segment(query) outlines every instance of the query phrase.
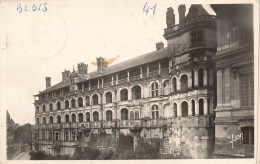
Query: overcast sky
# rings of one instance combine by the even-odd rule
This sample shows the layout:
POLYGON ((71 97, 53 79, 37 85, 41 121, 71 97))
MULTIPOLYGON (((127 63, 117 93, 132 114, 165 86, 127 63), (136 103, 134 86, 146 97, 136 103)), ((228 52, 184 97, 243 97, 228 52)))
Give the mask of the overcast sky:
MULTIPOLYGON (((101 56, 109 58, 120 56, 114 64, 154 51, 156 42, 161 41, 167 44, 163 36, 163 29, 166 28, 166 11, 168 7, 173 7, 175 14, 176 24, 178 24, 178 4, 174 4, 175 1, 161 1, 149 0, 146 5, 151 8, 157 4, 154 15, 152 9, 146 14, 143 10, 146 1, 125 0, 123 1, 116 0, 108 1, 95 0, 91 1, 70 1, 67 0, 60 2, 55 1, 51 2, 47 1, 47 11, 45 12, 44 1, 35 3, 37 6, 37 11, 24 11, 27 3, 27 10, 32 10, 32 3, 20 2, 22 9, 21 14, 17 10, 18 1, 4 3, 6 15, 4 20, 9 23, 6 27, 6 50, 4 56, 1 57, 1 90, 2 96, 1 109, 7 109, 14 121, 20 124, 29 123, 34 123, 34 95, 45 89, 45 77, 50 75, 52 85, 61 81, 61 73, 64 69, 68 69, 72 70, 74 64, 76 69, 77 63, 82 62, 89 64, 88 68, 90 73, 97 68, 89 63, 96 61, 96 57, 101 56), (41 3, 41 8, 39 9, 41 3)), ((214 11, 207 5, 203 5, 209 13, 215 15, 214 11)), ((190 5, 186 5, 187 8, 186 15, 190 5)))

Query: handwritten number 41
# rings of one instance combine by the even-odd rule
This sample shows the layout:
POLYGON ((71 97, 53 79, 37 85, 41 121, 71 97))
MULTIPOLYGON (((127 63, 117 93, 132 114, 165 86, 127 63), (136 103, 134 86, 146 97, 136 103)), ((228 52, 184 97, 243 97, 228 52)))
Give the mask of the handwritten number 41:
POLYGON ((143 11, 146 12, 146 16, 148 14, 149 10, 150 9, 152 10, 153 8, 153 16, 155 13, 155 9, 156 11, 157 4, 156 4, 151 8, 149 8, 148 4, 147 6, 147 1, 144 6, 143 11))

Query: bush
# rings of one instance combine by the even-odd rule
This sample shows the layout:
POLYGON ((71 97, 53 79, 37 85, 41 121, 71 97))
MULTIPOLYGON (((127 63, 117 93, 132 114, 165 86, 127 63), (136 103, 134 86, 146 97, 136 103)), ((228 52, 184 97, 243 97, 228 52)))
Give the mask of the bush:
POLYGON ((107 150, 103 152, 102 152, 98 159, 105 160, 112 159, 114 155, 114 151, 112 150, 107 150))

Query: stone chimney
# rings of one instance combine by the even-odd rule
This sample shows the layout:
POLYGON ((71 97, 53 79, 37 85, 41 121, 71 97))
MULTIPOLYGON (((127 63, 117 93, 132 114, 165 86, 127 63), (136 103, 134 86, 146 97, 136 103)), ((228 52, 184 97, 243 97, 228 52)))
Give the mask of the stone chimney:
POLYGON ((156 43, 156 50, 159 50, 164 48, 164 43, 160 41, 161 42, 156 43))
POLYGON ((186 7, 185 5, 179 5, 178 9, 179 15, 179 24, 182 22, 185 17, 186 7))
POLYGON ((174 11, 172 7, 170 7, 167 9, 166 16, 166 20, 167 28, 174 26, 175 26, 175 16, 174 11))
POLYGON ((88 72, 88 64, 82 63, 78 63, 77 66, 79 75, 80 74, 87 74, 88 72))
POLYGON ((62 81, 66 81, 65 80, 70 78, 70 71, 65 69, 62 73, 62 81))
POLYGON ((46 89, 47 89, 51 87, 51 77, 46 77, 46 89))
POLYGON ((104 68, 108 66, 108 64, 105 60, 105 58, 101 57, 97 58, 96 57, 97 63, 97 69, 98 73, 102 73, 104 68))

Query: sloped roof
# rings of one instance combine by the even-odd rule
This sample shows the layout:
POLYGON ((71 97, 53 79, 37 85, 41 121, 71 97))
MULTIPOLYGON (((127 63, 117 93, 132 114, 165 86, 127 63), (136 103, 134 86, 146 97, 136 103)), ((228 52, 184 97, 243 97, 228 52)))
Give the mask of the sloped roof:
MULTIPOLYGON (((94 71, 89 73, 88 75, 89 77, 79 74, 79 82, 77 83, 81 82, 99 77, 100 77, 114 73, 124 70, 132 68, 138 66, 155 61, 161 59, 169 57, 172 53, 171 52, 168 48, 162 48, 162 49, 148 53, 132 59, 113 65, 109 66, 105 68, 104 69, 102 73, 98 73, 98 71, 94 71)), ((67 79, 66 81, 60 82, 53 86, 41 92, 40 93, 40 94, 44 93, 58 89, 63 88, 70 85, 70 79, 67 79)))
POLYGON ((204 8, 201 4, 195 4, 197 5, 192 5, 190 6, 189 11, 185 18, 195 17, 193 16, 195 15, 197 16, 202 15, 209 15, 209 14, 204 8))

